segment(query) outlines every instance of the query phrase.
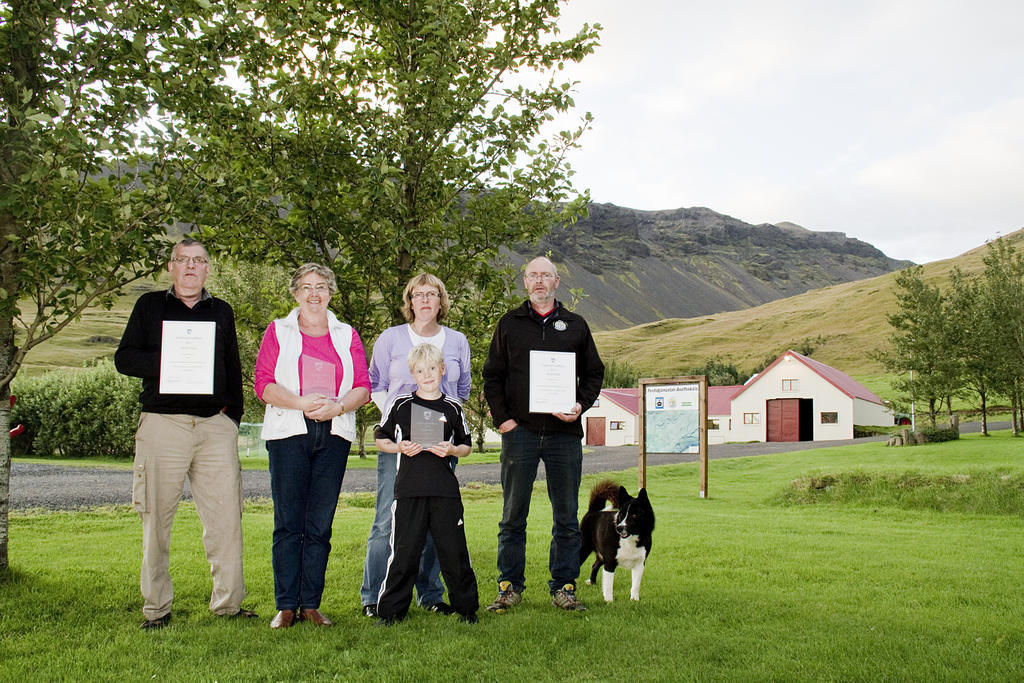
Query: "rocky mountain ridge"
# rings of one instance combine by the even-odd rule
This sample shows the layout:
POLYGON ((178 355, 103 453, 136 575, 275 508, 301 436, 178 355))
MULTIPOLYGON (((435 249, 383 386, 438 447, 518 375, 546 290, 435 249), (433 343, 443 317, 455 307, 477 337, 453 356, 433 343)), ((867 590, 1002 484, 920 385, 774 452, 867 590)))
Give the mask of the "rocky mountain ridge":
POLYGON ((571 288, 582 288, 585 296, 577 307, 595 329, 616 329, 667 318, 686 318, 751 307, 813 289, 871 277, 909 266, 911 262, 892 259, 871 245, 840 232, 813 231, 791 223, 753 225, 703 207, 656 211, 635 210, 610 204, 590 204, 588 217, 570 226, 559 226, 546 236, 534 250, 523 248, 513 250, 525 260, 530 254, 550 252, 562 275, 559 298, 569 300, 571 288))

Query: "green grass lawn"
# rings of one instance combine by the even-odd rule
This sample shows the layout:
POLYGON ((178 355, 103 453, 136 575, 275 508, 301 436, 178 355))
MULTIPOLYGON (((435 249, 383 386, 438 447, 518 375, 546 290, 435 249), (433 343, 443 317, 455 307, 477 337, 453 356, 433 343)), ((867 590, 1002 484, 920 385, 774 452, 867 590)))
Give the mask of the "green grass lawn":
MULTIPOLYGON (((695 463, 648 468, 648 489, 658 517, 654 545, 638 603, 628 601, 629 575, 617 575, 615 603, 603 604, 598 586, 580 586, 580 597, 591 608, 583 614, 563 614, 551 606, 545 588, 550 515, 543 483, 536 486, 528 539, 527 586, 523 604, 504 616, 481 612, 480 623, 472 626, 414 609, 407 621, 385 630, 359 616, 358 587, 374 498, 367 494, 344 495, 337 515, 323 611, 337 622, 333 629, 302 626, 276 633, 267 627, 274 612, 270 552, 272 510, 269 503, 248 504, 245 510, 247 606, 261 613, 259 622, 219 620, 208 613, 209 576, 194 507, 183 504, 174 525, 171 560, 176 594, 171 626, 156 632, 142 632, 138 582, 140 529, 137 517, 127 506, 76 513, 12 514, 9 571, 0 575, 0 679, 133 680, 624 680, 1019 680, 1024 670, 1024 614, 1020 585, 1024 570, 1024 521, 1019 511, 1024 493, 1024 441, 999 434, 919 447, 889 448, 877 443, 710 462, 709 499, 699 499, 695 463), (845 481, 874 482, 864 494, 846 490, 845 481), (819 489, 806 484, 812 479, 831 482, 819 489)), ((464 488, 467 536, 484 606, 494 597, 496 525, 502 504, 497 486, 464 488)), ((614 475, 635 493, 636 470, 614 475)), ((585 476, 583 498, 598 477, 585 476)))

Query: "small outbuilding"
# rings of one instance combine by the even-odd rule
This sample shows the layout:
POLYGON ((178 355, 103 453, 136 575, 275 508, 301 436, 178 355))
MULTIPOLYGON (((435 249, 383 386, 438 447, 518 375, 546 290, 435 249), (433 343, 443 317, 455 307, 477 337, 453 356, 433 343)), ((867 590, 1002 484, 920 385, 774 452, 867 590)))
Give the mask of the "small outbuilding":
POLYGON ((854 426, 893 425, 893 416, 889 407, 876 395, 844 372, 789 349, 748 382, 730 400, 731 431, 727 441, 824 441, 854 438, 854 426))
POLYGON ((639 424, 638 417, 638 409, 639 403, 638 388, 610 388, 601 390, 598 400, 584 415, 585 444, 589 446, 611 446, 634 445, 638 443, 639 424))
MULTIPOLYGON (((759 441, 824 441, 854 438, 854 426, 893 425, 893 414, 882 399, 842 371, 791 350, 781 355, 764 370, 742 385, 708 386, 708 444, 759 441)), ((639 397, 637 388, 602 389, 598 402, 584 414, 585 444, 589 446, 612 446, 639 444, 639 397)))

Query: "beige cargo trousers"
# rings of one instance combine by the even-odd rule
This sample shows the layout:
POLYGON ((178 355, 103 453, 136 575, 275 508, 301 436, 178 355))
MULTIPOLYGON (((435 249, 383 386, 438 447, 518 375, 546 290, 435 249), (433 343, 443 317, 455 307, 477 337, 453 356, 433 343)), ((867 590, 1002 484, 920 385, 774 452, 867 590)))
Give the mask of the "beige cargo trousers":
POLYGON ((169 570, 169 554, 171 529, 186 477, 203 527, 202 539, 213 581, 209 608, 216 615, 227 615, 237 613, 245 594, 242 557, 243 553, 241 521, 243 500, 240 462, 237 451, 238 426, 223 413, 205 418, 190 415, 143 412, 140 416, 134 461, 133 506, 141 517, 143 550, 139 585, 144 599, 143 612, 147 620, 156 620, 170 612, 173 599, 173 588, 169 570))

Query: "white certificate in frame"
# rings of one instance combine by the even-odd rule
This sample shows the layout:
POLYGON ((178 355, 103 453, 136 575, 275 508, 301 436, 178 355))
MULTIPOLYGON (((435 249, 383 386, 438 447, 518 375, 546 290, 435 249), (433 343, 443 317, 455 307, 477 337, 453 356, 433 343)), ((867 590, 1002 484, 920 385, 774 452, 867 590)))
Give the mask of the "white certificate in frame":
POLYGON ((576 402, 576 354, 572 352, 563 352, 531 350, 530 361, 529 413, 550 413, 561 412, 568 413, 572 411, 576 402))
POLYGON ((162 324, 159 394, 213 394, 214 384, 214 364, 216 329, 216 321, 179 321, 165 320, 162 324))

